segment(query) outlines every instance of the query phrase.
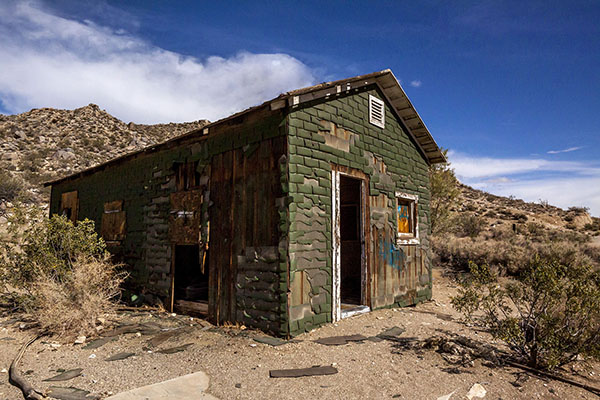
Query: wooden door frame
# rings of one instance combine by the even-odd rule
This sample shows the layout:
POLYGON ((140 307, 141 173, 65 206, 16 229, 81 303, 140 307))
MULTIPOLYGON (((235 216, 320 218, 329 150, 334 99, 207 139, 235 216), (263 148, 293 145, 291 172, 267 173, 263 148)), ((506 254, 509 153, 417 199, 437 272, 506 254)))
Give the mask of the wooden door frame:
POLYGON ((335 322, 341 320, 341 257, 340 226, 340 189, 339 185, 341 176, 346 176, 360 181, 360 215, 361 230, 360 228, 361 240, 361 304, 370 306, 370 278, 367 252, 368 246, 366 241, 369 236, 368 221, 369 212, 368 201, 368 176, 361 171, 350 168, 337 165, 332 165, 332 190, 331 194, 332 226, 332 321, 335 322))

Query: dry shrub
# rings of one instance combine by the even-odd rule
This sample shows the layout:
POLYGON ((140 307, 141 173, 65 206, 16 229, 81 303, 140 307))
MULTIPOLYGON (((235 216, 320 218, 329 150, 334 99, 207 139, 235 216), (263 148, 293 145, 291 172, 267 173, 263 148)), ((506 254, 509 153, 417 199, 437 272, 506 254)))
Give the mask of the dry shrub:
POLYGON ((32 292, 35 299, 31 308, 33 318, 39 323, 42 330, 60 335, 77 333, 87 335, 94 334, 97 318, 104 314, 113 312, 115 307, 114 299, 121 293, 119 288, 125 277, 123 273, 118 273, 116 265, 112 264, 107 257, 101 258, 83 257, 73 263, 69 274, 64 280, 57 280, 51 275, 42 271, 37 275, 32 284, 32 292))
POLYGON ((104 242, 94 229, 94 222, 89 220, 78 221, 75 225, 64 216, 54 215, 50 218, 41 217, 36 213, 31 214, 15 212, 11 218, 11 230, 14 234, 15 241, 0 245, 0 295, 13 304, 15 310, 27 313, 46 333, 70 336, 93 332, 96 320, 100 315, 111 311, 119 297, 119 286, 127 276, 118 270, 120 266, 112 264, 104 242))
POLYGON ((576 241, 563 240, 559 241, 542 240, 539 236, 534 239, 526 236, 515 234, 505 230, 497 230, 475 238, 439 237, 433 237, 431 241, 433 252, 436 258, 436 262, 452 270, 459 271, 468 271, 470 262, 480 265, 487 265, 503 275, 515 275, 536 257, 548 262, 555 262, 566 266, 583 265, 600 266, 600 257, 594 247, 587 244, 576 241))
POLYGON ((455 233, 460 236, 467 236, 473 238, 477 237, 484 229, 487 221, 483 218, 473 214, 467 214, 456 218, 457 224, 455 227, 455 233))

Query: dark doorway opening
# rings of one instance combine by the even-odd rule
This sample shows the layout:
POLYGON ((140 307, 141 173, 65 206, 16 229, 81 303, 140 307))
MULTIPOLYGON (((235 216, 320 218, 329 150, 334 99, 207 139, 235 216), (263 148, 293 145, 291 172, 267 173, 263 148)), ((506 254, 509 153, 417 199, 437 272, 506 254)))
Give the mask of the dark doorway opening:
POLYGON ((174 255, 175 259, 174 266, 174 304, 177 311, 186 314, 195 314, 206 315, 208 311, 209 287, 208 259, 203 260, 203 255, 198 245, 176 245, 174 255))
POLYGON ((361 191, 362 181, 360 180, 341 175, 339 185, 340 193, 340 299, 342 310, 349 307, 362 304, 362 239, 361 191))

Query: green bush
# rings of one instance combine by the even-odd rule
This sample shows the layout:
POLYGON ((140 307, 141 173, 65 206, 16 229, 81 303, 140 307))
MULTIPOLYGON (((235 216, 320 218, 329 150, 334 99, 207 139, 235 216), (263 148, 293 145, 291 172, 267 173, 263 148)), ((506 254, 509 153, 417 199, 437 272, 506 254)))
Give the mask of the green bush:
MULTIPOLYGON (((449 230, 453 219, 453 213, 451 210, 455 205, 460 192, 458 187, 459 183, 449 163, 443 163, 439 164, 433 164, 429 169, 429 176, 431 193, 430 208, 430 212, 431 230, 433 234, 437 234, 445 232, 449 230)), ((442 151, 446 157, 447 150, 442 151)))
POLYGON ((473 238, 477 237, 483 230, 486 224, 485 219, 478 216, 472 214, 468 214, 457 218, 457 234, 460 236, 467 236, 473 238))
POLYGON ((560 263, 543 261, 537 256, 533 261, 523 268, 517 279, 500 282, 496 274, 492 273, 487 266, 470 263, 470 277, 461 283, 459 294, 452 299, 453 306, 464 314, 467 319, 476 322, 489 329, 493 336, 505 342, 514 353, 532 367, 552 369, 576 359, 578 355, 600 358, 600 341, 596 339, 600 336, 600 272, 590 267, 578 264, 567 267, 560 263))
POLYGON ((6 207, 7 203, 13 202, 24 196, 25 190, 24 183, 19 179, 14 177, 9 173, 5 171, 0 171, 0 215, 4 215, 6 212, 6 207))
POLYGON ((38 213, 32 214, 17 208, 11 218, 11 229, 16 241, 3 243, 0 255, 0 287, 4 296, 13 301, 16 308, 29 314, 40 324, 41 328, 51 333, 63 334, 88 333, 93 332, 96 319, 104 313, 111 311, 119 294, 119 286, 125 277, 123 273, 118 271, 118 266, 111 263, 103 241, 94 230, 94 222, 89 220, 79 221, 75 224, 63 216, 54 215, 50 218, 43 217, 38 213))

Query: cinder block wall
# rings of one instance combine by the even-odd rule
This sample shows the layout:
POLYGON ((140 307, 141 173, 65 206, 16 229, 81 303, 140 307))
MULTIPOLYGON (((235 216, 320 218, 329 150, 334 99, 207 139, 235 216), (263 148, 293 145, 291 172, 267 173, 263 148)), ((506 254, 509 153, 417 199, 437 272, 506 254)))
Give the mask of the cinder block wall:
POLYGON ((335 97, 305 103, 290 111, 288 116, 289 182, 289 252, 290 274, 289 327, 292 337, 332 320, 332 227, 331 180, 332 164, 361 171, 368 176, 369 236, 366 240, 371 278, 369 297, 374 308, 415 304, 431 297, 431 278, 429 250, 429 191, 428 164, 393 113, 390 105, 386 104, 385 129, 369 124, 368 113, 368 99, 370 94, 384 100, 377 87, 372 86, 335 97), (418 214, 420 241, 418 245, 396 246, 396 191, 419 195, 418 214))

